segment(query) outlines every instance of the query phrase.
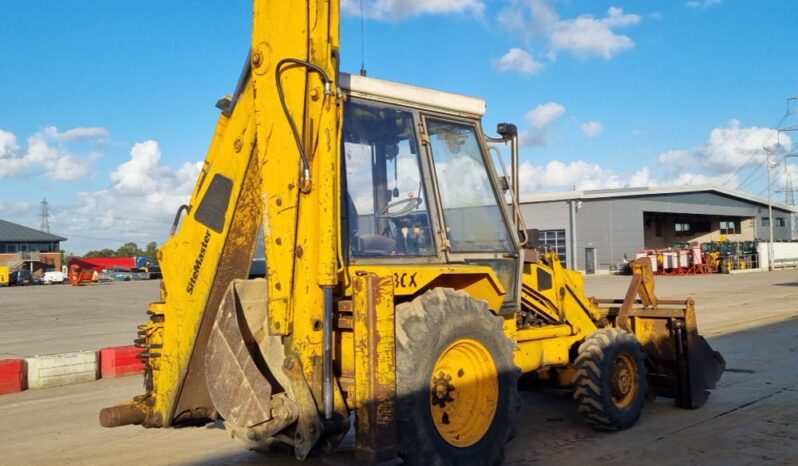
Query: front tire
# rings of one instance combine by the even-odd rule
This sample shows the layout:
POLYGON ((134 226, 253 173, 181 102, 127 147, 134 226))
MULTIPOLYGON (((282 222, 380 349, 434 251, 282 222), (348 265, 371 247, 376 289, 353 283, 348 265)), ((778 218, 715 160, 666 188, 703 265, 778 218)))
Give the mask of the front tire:
POLYGON ((620 430, 632 426, 640 416, 646 395, 646 370, 642 348, 636 337, 629 333, 617 328, 605 328, 596 331, 587 337, 579 347, 575 365, 576 371, 574 398, 579 404, 578 410, 596 427, 603 430, 620 430))
POLYGON ((441 288, 429 291, 410 302, 396 306, 397 419, 400 453, 408 464, 490 466, 501 463, 505 444, 512 434, 512 418, 519 406, 517 383, 520 372, 513 362, 514 343, 503 332, 504 319, 491 313, 485 302, 475 300, 463 291, 441 288))

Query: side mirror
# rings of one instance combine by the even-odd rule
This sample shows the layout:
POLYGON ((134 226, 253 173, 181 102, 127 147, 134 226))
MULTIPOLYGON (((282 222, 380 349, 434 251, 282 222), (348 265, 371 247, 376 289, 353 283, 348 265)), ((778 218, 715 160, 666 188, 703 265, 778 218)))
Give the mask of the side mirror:
POLYGON ((509 123, 499 123, 497 126, 497 132, 503 139, 507 141, 512 139, 518 135, 518 131, 516 125, 509 123))

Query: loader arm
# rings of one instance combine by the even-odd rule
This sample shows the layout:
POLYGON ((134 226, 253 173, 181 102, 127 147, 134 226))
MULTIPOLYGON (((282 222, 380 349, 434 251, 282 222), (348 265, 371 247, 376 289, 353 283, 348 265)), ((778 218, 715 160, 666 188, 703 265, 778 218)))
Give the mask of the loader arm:
POLYGON ((126 404, 101 411, 102 425, 142 424, 150 428, 197 422, 218 416, 235 421, 237 407, 217 380, 237 380, 252 388, 244 400, 259 400, 261 419, 246 418, 242 429, 261 428, 270 422, 283 427, 299 418, 297 449, 297 456, 305 456, 321 434, 320 411, 330 420, 335 410, 345 420, 341 391, 333 388, 331 360, 331 299, 338 272, 339 164, 342 109, 338 87, 339 1, 306 0, 287 3, 255 0, 251 51, 235 95, 218 103, 223 112, 190 202, 179 210, 172 236, 158 252, 163 274, 161 301, 150 305, 151 323, 140 327, 138 345, 145 349, 147 393, 126 404), (276 386, 255 380, 255 366, 246 353, 252 349, 251 333, 261 332, 271 338, 285 367, 270 367, 276 386), (233 282, 247 277, 258 235, 262 227, 268 260, 265 283, 260 292, 233 282), (249 328, 238 321, 249 311, 248 299, 264 299, 268 310, 265 328, 249 328), (276 390, 293 394, 294 405, 286 406, 276 390), (206 365, 226 368, 226 372, 207 375, 206 365), (210 339, 228 351, 206 351, 210 339), (187 212, 178 230, 177 225, 182 211, 187 212))

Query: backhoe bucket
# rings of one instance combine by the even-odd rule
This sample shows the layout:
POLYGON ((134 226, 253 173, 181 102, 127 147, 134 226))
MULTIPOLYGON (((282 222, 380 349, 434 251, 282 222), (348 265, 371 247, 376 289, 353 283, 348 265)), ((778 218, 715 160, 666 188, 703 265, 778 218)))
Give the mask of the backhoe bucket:
MULTIPOLYGON (((223 299, 211 331, 205 356, 205 365, 207 386, 213 405, 231 430, 244 431, 247 438, 266 438, 278 432, 297 420, 299 410, 295 402, 290 399, 285 392, 274 394, 277 390, 282 391, 279 382, 271 383, 264 374, 274 377, 263 359, 255 336, 264 333, 262 325, 266 320, 265 281, 235 281, 229 286, 223 299)), ((278 366, 278 372, 283 366, 278 366)))

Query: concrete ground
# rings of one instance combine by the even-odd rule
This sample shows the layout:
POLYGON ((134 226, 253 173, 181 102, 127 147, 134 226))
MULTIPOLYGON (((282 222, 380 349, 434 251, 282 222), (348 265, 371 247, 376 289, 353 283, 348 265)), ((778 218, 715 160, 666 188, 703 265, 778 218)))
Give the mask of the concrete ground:
POLYGON ((150 302, 159 300, 159 280, 102 283, 89 286, 51 285, 0 288, 0 359, 25 357, 83 350, 97 350, 103 347, 131 344, 136 336, 136 326, 147 321, 146 310, 150 302))
MULTIPOLYGON (((703 277, 665 277, 658 279, 657 294, 663 298, 694 297, 701 331, 727 360, 727 370, 705 406, 693 412, 674 408, 666 399, 646 404, 642 417, 632 429, 617 433, 595 432, 580 419, 568 394, 554 391, 521 392, 525 403, 518 418, 516 438, 507 446, 506 464, 614 464, 648 463, 659 464, 798 464, 798 271, 703 277)), ((0 456, 2 464, 28 464, 95 465, 128 464, 169 465, 296 464, 292 459, 269 459, 240 449, 218 426, 150 431, 132 426, 115 429, 100 429, 97 419, 99 409, 127 399, 142 392, 140 377, 128 377, 57 388, 29 391, 0 397, 0 456)), ((135 325, 144 321, 146 304, 157 297, 157 282, 131 282, 76 289, 68 287, 0 289, 0 357, 96 348, 129 343, 135 332, 135 325)), ((588 294, 604 297, 623 297, 629 277, 588 277, 586 283, 588 294)), ((319 458, 304 464, 320 465, 319 458)))

